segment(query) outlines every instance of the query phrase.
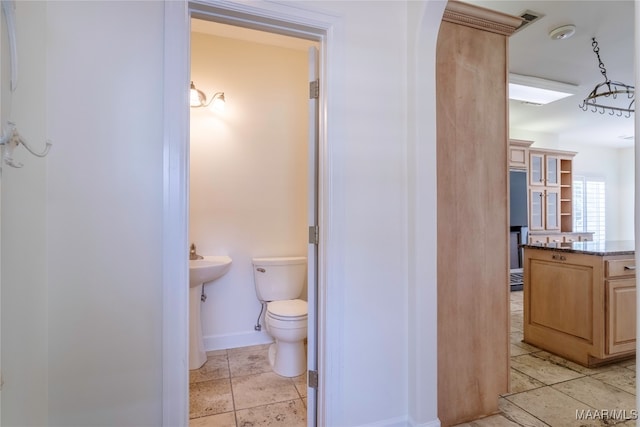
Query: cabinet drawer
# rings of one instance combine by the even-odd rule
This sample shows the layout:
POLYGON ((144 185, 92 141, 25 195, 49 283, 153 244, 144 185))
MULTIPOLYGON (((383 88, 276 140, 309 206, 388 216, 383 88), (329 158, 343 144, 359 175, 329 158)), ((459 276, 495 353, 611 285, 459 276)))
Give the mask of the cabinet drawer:
POLYGON ((529 243, 532 244, 545 244, 549 242, 549 236, 547 235, 535 235, 529 234, 529 243))
POLYGON ((629 258, 631 259, 609 260, 605 261, 605 275, 608 277, 612 277, 631 276, 635 275, 635 265, 636 267, 635 259, 629 258))
POLYGON ((560 234, 551 234, 553 235, 548 235, 548 242, 551 243, 560 243, 564 242, 564 236, 560 234))

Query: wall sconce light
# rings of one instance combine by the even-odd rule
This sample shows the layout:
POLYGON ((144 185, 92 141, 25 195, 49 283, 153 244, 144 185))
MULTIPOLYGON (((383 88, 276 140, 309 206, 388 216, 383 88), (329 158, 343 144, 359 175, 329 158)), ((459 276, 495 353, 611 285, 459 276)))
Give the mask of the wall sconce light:
POLYGON ((206 96, 203 92, 196 88, 193 82, 191 82, 190 89, 190 106, 193 108, 206 107, 212 105, 212 109, 220 109, 224 107, 226 101, 225 100, 224 92, 218 92, 213 95, 208 102, 206 96))

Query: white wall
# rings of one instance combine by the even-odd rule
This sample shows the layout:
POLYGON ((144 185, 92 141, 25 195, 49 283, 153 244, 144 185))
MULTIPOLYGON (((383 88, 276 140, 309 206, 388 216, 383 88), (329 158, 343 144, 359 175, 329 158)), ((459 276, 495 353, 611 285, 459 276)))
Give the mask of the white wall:
POLYGON ((618 172, 618 194, 619 200, 625 202, 618 213, 618 217, 614 219, 618 224, 618 229, 622 231, 619 235, 621 240, 633 240, 635 236, 635 227, 634 223, 635 219, 634 199, 635 189, 635 148, 617 149, 618 160, 617 158, 618 172))
MULTIPOLYGON (((46 224, 47 220, 46 189, 47 159, 36 158, 21 147, 15 150, 15 159, 25 164, 23 168, 15 169, 2 164, 1 218, 2 256, 1 260, 2 306, 0 311, 2 316, 2 374, 4 381, 2 392, 2 416, 0 423, 5 426, 30 425, 47 425, 47 363, 48 359, 47 330, 47 303, 49 292, 47 281, 46 224)), ((46 129, 47 112, 43 97, 45 91, 46 71, 44 64, 46 52, 46 6, 44 2, 16 2, 16 8, 19 76, 17 90, 12 94, 9 89, 9 60, 6 27, 2 22, 2 105, 1 124, 4 129, 7 120, 14 121, 23 137, 37 150, 43 149, 45 139, 49 136, 46 129)))
POLYGON ((408 312, 407 156, 407 4, 398 2, 333 2, 322 2, 322 7, 341 17, 342 26, 337 31, 335 43, 340 45, 341 68, 332 70, 329 92, 330 160, 333 164, 331 188, 335 203, 331 220, 335 227, 329 236, 336 254, 342 256, 329 268, 339 268, 342 274, 328 285, 328 315, 339 316, 330 323, 328 351, 339 353, 330 368, 336 381, 331 389, 331 417, 327 425, 348 426, 401 423, 406 417, 408 398, 408 312), (330 305, 339 303, 341 312, 330 305))
MULTIPOLYGON (((47 386, 38 400, 28 400, 31 411, 48 425, 159 426, 162 418, 162 333, 173 326, 162 324, 163 76, 163 2, 70 2, 47 2, 45 23, 47 61, 38 69, 47 74, 41 101, 46 111, 46 132, 29 138, 37 141, 46 135, 56 144, 46 163, 46 186, 43 190, 42 170, 33 182, 36 209, 23 211, 15 226, 27 232, 19 235, 21 256, 37 255, 39 266, 21 264, 21 273, 38 276, 33 280, 21 276, 20 285, 38 283, 31 291, 37 300, 22 300, 21 305, 37 307, 31 345, 36 363, 47 361, 48 381, 36 378, 30 383, 47 386), (46 272, 46 295, 40 278, 46 272), (35 233, 31 227, 47 227, 35 233), (27 215, 36 215, 35 224, 27 215)), ((327 145, 328 195, 327 263, 325 349, 327 426, 398 425, 436 425, 435 242, 433 238, 435 189, 433 158, 435 143, 432 80, 424 84, 421 75, 432 76, 435 36, 426 26, 437 26, 444 3, 424 9, 425 21, 409 19, 412 12, 423 12, 422 6, 393 1, 349 2, 313 2, 255 3, 261 7, 288 9, 291 14, 315 8, 336 22, 331 31, 330 62, 327 74, 327 145), (418 93, 410 107, 409 94, 418 93)), ((3 256, 7 238, 3 231, 3 256)), ((31 43, 42 43, 34 34, 31 43)), ((3 197, 3 208, 12 199, 3 197)), ((8 337, 2 335, 4 351, 8 337)))
POLYGON ((573 174, 600 177, 604 178, 606 183, 606 239, 611 240, 634 240, 633 218, 634 206, 634 173, 633 152, 632 148, 625 149, 589 146, 574 142, 562 141, 561 137, 557 135, 511 129, 510 134, 511 138, 534 141, 533 147, 557 149, 577 152, 573 164, 573 174))
POLYGON ((49 360, 49 426, 159 426, 162 418, 162 329, 171 327, 162 323, 163 101, 163 3, 158 1, 47 2, 46 32, 47 48, 47 87, 42 100, 47 108, 47 135, 56 144, 48 159, 47 178, 47 239, 46 243, 49 302, 47 308, 49 360))
POLYGON ((200 308, 206 350, 243 346, 272 341, 265 331, 258 333, 253 329, 261 309, 254 287, 251 258, 268 256, 307 256, 307 115, 308 93, 307 51, 267 45, 197 33, 192 33, 191 72, 193 82, 210 97, 214 92, 224 91, 227 102, 224 111, 213 112, 207 108, 191 109, 190 168, 190 241, 196 243, 199 255, 229 255, 233 261, 230 271, 220 279, 205 285, 207 300, 200 308))
POLYGON ((435 62, 438 31, 446 1, 430 1, 426 2, 408 2, 407 14, 408 104, 408 142, 407 146, 408 210, 407 226, 408 240, 408 375, 408 425, 431 426, 439 425, 437 418, 437 279, 436 275, 437 253, 437 227, 436 206, 437 202, 436 147, 435 62))

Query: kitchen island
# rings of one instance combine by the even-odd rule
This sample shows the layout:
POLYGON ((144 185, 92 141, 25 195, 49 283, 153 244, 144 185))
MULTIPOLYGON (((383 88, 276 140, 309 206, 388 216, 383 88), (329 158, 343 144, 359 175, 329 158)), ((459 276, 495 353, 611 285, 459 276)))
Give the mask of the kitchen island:
POLYGON ((524 245, 524 341, 530 344, 585 366, 592 367, 635 355, 636 329, 635 241, 587 241, 583 242, 539 244, 524 245))

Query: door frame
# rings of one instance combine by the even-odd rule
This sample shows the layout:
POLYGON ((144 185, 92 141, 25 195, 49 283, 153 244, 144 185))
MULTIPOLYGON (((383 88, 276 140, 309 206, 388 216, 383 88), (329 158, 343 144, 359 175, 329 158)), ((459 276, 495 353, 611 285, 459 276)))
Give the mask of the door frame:
POLYGON ((189 114, 188 105, 188 90, 190 79, 190 20, 192 16, 223 23, 313 40, 319 42, 319 65, 320 89, 319 104, 318 183, 317 194, 319 235, 316 294, 317 349, 318 375, 317 405, 308 422, 308 426, 324 425, 327 415, 326 376, 326 291, 327 273, 326 250, 327 232, 330 228, 330 167, 328 163, 327 110, 328 64, 335 55, 332 50, 333 28, 337 22, 336 17, 290 5, 266 2, 247 4, 221 0, 201 0, 197 1, 165 1, 164 73, 163 246, 163 281, 162 370, 163 375, 162 416, 164 426, 187 425, 189 416, 188 343, 188 261, 185 255, 188 247, 189 114))

